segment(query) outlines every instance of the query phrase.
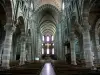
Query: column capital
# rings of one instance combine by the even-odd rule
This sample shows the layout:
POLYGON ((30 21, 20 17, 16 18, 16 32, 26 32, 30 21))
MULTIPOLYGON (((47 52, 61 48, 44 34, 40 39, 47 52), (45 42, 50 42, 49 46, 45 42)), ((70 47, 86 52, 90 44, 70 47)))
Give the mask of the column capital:
POLYGON ((4 28, 5 29, 7 33, 12 34, 14 31, 15 33, 16 26, 9 25, 5 25, 4 28))
POLYGON ((91 26, 89 25, 84 25, 82 30, 83 34, 85 32, 89 32, 91 28, 91 26))
POLYGON ((88 20, 89 12, 87 9, 84 13, 83 11, 83 31, 89 31, 91 27, 89 24, 88 20))

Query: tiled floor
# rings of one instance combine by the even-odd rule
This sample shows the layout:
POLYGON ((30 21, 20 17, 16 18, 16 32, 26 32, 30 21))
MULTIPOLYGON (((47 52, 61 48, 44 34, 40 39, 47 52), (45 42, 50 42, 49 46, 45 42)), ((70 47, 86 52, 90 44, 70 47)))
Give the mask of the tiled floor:
POLYGON ((53 68, 51 64, 52 63, 46 63, 43 68, 40 74, 41 75, 55 75, 54 69, 53 68))

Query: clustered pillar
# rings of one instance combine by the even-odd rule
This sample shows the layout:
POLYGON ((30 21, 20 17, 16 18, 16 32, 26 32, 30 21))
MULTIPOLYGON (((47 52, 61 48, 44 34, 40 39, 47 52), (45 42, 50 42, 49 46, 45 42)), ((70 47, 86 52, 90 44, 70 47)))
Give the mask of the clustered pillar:
POLYGON ((75 48, 75 36, 74 32, 71 32, 71 41, 70 39, 71 47, 71 64, 76 65, 77 65, 76 61, 76 57, 75 48))
POLYGON ((6 35, 4 43, 4 48, 2 58, 2 67, 9 69, 10 68, 9 64, 10 60, 10 54, 12 47, 12 36, 15 29, 16 28, 11 26, 11 25, 6 25, 6 27, 5 25, 6 35))
POLYGON ((84 53, 85 57, 86 68, 87 67, 91 67, 95 65, 93 65, 93 61, 92 57, 93 59, 92 55, 91 46, 90 37, 89 30, 85 30, 83 33, 83 46, 85 55, 84 53))
POLYGON ((93 60, 93 59, 91 47, 90 36, 90 31, 89 33, 90 29, 90 26, 88 22, 88 13, 85 13, 85 15, 83 19, 84 20, 84 24, 83 33, 82 32, 83 36, 83 46, 85 59, 86 67, 91 68, 93 65, 94 67, 93 60))

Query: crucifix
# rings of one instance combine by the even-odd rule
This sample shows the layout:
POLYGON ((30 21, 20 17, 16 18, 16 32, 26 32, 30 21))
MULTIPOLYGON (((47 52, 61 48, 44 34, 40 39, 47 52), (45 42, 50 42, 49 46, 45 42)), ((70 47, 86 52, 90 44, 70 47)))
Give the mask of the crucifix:
POLYGON ((52 45, 48 43, 44 45, 48 46, 46 47, 49 48, 49 46, 50 46, 52 45))

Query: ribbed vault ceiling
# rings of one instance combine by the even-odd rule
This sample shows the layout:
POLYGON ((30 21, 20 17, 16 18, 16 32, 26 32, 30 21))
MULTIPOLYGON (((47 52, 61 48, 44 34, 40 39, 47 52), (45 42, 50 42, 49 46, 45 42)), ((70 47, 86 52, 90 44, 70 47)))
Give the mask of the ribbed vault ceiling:
POLYGON ((34 0, 34 4, 35 10, 36 10, 43 5, 48 4, 50 4, 54 6, 58 9, 61 10, 61 8, 62 0, 34 0))
POLYGON ((56 31, 56 26, 54 25, 55 24, 49 21, 44 22, 41 26, 41 29, 40 30, 43 36, 44 35, 54 35, 56 31))
POLYGON ((39 29, 42 35, 43 37, 43 35, 48 36, 54 36, 56 32, 56 25, 58 22, 58 15, 59 11, 58 10, 55 6, 48 4, 46 5, 44 5, 39 8, 41 10, 38 10, 37 19, 40 26, 38 27, 41 29, 39 29))

